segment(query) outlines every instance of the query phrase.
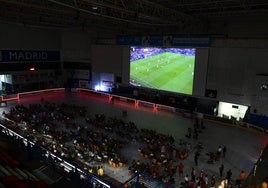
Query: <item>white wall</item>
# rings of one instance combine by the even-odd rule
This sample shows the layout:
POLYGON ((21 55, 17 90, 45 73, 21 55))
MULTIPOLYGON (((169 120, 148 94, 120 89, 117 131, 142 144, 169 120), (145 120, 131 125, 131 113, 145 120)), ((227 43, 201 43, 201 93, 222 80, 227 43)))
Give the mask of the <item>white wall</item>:
MULTIPOLYGON (((256 75, 254 81, 254 85, 252 88, 254 92, 253 91, 252 100, 252 107, 254 108, 250 109, 253 111, 256 110, 256 113, 264 115, 266 114, 267 116, 268 112, 268 90, 261 87, 263 84, 268 85, 268 73, 266 76, 262 75, 256 75)), ((267 71, 267 68, 266 69, 267 71)))
POLYGON ((10 84, 12 84, 12 75, 8 74, 4 74, 6 75, 0 75, 0 82, 4 82, 10 84))
POLYGON ((233 48, 229 47, 212 47, 210 50, 209 62, 207 80, 207 89, 214 89, 218 91, 218 96, 217 98, 221 101, 229 102, 238 104, 242 104, 251 106, 257 109, 259 113, 264 114, 268 114, 267 107, 261 106, 268 103, 262 100, 264 104, 260 103, 256 103, 256 96, 258 96, 256 92, 256 75, 261 74, 268 75, 268 48, 254 48, 246 46, 247 47, 237 47, 233 48))

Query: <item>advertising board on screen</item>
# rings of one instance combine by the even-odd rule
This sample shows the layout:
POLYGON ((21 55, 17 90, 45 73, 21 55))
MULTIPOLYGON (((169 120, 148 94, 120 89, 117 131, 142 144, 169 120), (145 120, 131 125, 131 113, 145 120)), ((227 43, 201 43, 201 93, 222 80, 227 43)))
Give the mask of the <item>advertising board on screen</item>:
POLYGON ((152 47, 144 47, 130 46, 130 84, 134 86, 148 87, 149 88, 171 92, 187 94, 191 95, 193 88, 194 72, 196 48, 174 48, 152 47))

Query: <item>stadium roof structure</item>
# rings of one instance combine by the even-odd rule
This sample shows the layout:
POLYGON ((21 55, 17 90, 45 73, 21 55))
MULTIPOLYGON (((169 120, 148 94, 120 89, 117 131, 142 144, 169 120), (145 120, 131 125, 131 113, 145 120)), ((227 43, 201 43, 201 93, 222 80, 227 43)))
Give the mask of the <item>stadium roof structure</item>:
POLYGON ((9 22, 32 26, 59 28, 69 28, 73 27, 92 28, 108 32, 112 32, 116 34, 168 34, 172 33, 185 34, 221 34, 222 27, 226 26, 231 21, 253 23, 257 21, 262 23, 268 20, 268 0, 0 0, 0 21, 5 22, 9 22), (216 30, 210 28, 216 28, 220 25, 221 29, 216 30))

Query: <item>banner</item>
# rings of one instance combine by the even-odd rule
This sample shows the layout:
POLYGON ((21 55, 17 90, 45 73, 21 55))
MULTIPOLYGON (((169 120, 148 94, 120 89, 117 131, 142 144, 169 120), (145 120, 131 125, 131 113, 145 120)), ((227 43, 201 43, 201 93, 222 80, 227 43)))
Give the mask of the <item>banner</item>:
POLYGON ((36 61, 34 62, 43 61, 41 62, 48 61, 60 61, 60 52, 58 51, 51 51, 33 50, 1 50, 0 53, 0 62, 29 62, 36 61))
POLYGON ((143 36, 142 39, 142 46, 163 46, 163 36, 155 35, 151 36, 143 36))
POLYGON ((117 37, 116 40, 116 44, 121 45, 129 45, 138 46, 142 45, 142 37, 140 36, 135 36, 125 35, 123 36, 117 37))
POLYGON ((210 46, 210 37, 202 35, 193 36, 183 35, 154 35, 134 36, 127 35, 123 36, 117 36, 116 43, 118 45, 140 46, 148 46, 152 47, 156 46, 171 47, 177 47, 181 46, 194 47, 200 46, 201 47, 206 47, 210 46))
POLYGON ((172 46, 209 46, 210 44, 210 38, 205 36, 187 36, 175 35, 173 36, 172 37, 171 42, 172 46))

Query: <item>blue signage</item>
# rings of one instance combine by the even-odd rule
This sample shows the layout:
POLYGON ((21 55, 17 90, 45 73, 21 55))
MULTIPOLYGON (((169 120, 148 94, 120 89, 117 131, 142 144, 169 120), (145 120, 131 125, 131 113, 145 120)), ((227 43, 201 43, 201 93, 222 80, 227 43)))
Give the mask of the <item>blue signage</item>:
POLYGON ((116 43, 120 45, 127 45, 132 44, 130 45, 138 46, 142 45, 142 37, 140 36, 136 36, 124 35, 126 36, 117 37, 116 39, 116 43))
POLYGON ((210 44, 210 38, 206 36, 188 36, 174 35, 173 37, 172 35, 171 44, 173 46, 209 46, 210 44))
POLYGON ((116 41, 117 45, 141 46, 155 46, 174 47, 183 46, 192 47, 201 46, 205 47, 209 47, 210 45, 210 38, 209 36, 199 35, 192 35, 194 36, 188 35, 153 35, 135 36, 126 35, 122 36, 117 36, 117 40, 116 41))
POLYGON ((58 51, 51 51, 33 50, 1 50, 0 53, 0 62, 28 62, 37 61, 35 62, 42 61, 59 61, 60 59, 60 52, 58 51))
POLYGON ((149 41, 147 42, 149 42, 148 45, 151 46, 163 46, 163 36, 155 35, 150 35, 152 36, 147 36, 149 41))

